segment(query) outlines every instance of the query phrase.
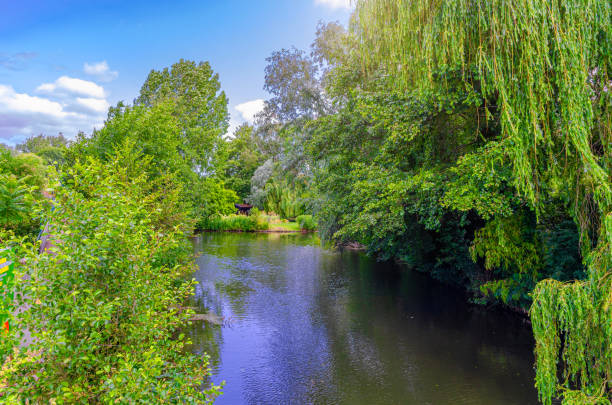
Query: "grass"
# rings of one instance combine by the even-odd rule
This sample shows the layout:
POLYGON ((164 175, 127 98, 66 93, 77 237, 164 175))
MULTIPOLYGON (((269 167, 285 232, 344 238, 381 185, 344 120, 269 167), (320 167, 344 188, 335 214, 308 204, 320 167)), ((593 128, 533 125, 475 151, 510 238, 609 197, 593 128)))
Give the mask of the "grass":
POLYGON ((230 216, 214 216, 205 221, 202 227, 204 230, 217 231, 240 231, 249 232, 265 230, 269 228, 269 223, 258 216, 228 215, 230 216))
POLYGON ((275 231, 288 231, 297 232, 301 231, 301 230, 297 222, 271 222, 270 225, 270 230, 275 231))
POLYGON ((293 232, 310 231, 315 230, 316 224, 310 215, 299 216, 297 222, 289 222, 276 215, 270 215, 254 210, 250 216, 238 215, 218 216, 213 216, 203 222, 201 226, 201 230, 218 231, 231 231, 254 232, 260 231, 285 232, 293 232))

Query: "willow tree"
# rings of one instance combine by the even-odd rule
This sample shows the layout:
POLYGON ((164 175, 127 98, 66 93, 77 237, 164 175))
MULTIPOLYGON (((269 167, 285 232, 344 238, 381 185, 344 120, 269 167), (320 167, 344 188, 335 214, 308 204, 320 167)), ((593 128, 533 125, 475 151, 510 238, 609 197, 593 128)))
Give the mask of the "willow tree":
POLYGON ((612 60, 611 2, 605 0, 358 0, 353 30, 361 42, 364 70, 382 68, 399 91, 422 89, 426 91, 434 86, 444 86, 444 71, 451 69, 461 72, 465 85, 482 93, 485 100, 494 100, 501 127, 501 136, 496 142, 513 168, 515 188, 536 213, 543 212, 547 197, 561 198, 579 227, 583 256, 590 273, 586 280, 568 283, 546 280, 539 283, 534 292, 534 301, 530 312, 536 341, 536 385, 542 402, 550 404, 553 398, 561 396, 566 404, 587 403, 610 403, 612 384, 612 196, 610 175, 612 171, 612 144, 610 107, 612 84, 609 74, 612 60))

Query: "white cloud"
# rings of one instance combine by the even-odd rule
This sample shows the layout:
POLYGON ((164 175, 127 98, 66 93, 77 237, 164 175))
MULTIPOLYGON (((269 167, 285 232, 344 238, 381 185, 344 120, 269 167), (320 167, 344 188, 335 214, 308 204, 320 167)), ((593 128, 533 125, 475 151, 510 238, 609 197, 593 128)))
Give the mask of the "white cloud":
POLYGON ((348 9, 351 8, 351 0, 315 0, 315 4, 317 5, 321 5, 329 7, 333 9, 344 8, 348 9))
POLYGON ((80 79, 73 78, 66 76, 62 76, 53 83, 46 83, 41 85, 37 88, 37 92, 49 94, 55 96, 78 95, 93 98, 104 98, 105 96, 104 88, 93 82, 80 79))
POLYGON ((51 101, 47 99, 20 93, 16 93, 11 86, 0 85, 0 111, 12 111, 19 114, 43 114, 59 118, 65 117, 65 113, 63 110, 62 105, 57 102, 51 101))
POLYGON ((262 111, 264 107, 264 99, 256 99, 254 100, 239 104, 235 106, 235 110, 239 112, 244 120, 250 123, 253 123, 256 114, 262 111))
POLYGON ((85 63, 84 66, 84 71, 85 73, 94 77, 101 81, 106 82, 110 82, 118 77, 118 71, 111 71, 106 61, 100 61, 102 62, 91 63, 93 64, 85 63))
POLYGON ((109 104, 106 99, 99 97, 84 97, 72 96, 67 93, 92 93, 96 95, 104 95, 104 89, 92 83, 76 79, 71 79, 76 81, 66 81, 61 78, 52 84, 44 84, 38 87, 41 92, 51 92, 49 96, 37 96, 16 92, 12 86, 0 84, 0 142, 12 145, 21 142, 29 136, 43 134, 54 135, 60 132, 64 133, 67 137, 73 137, 81 130, 89 133, 95 127, 102 127, 109 104), (100 88, 99 89, 89 86, 81 86, 80 82, 91 83, 100 88))
POLYGON ((78 104, 84 107, 90 111, 96 113, 104 114, 107 112, 110 105, 105 99, 87 98, 77 98, 76 100, 78 104))
POLYGON ((256 114, 263 110, 265 103, 263 99, 257 99, 236 105, 231 111, 228 132, 224 135, 227 137, 232 137, 234 133, 240 126, 246 122, 250 124, 253 124, 256 114))

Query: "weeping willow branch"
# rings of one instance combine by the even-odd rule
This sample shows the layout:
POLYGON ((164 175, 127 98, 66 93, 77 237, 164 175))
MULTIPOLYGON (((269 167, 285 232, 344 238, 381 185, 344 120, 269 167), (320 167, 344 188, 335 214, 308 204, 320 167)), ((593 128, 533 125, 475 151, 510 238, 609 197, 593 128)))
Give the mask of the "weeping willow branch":
POLYGON ((359 0, 357 4, 353 31, 360 40, 364 70, 384 70, 398 90, 429 89, 446 85, 439 72, 451 69, 462 71, 466 87, 478 86, 486 99, 493 99, 499 107, 502 138, 508 146, 505 152, 515 171, 515 187, 537 213, 541 212, 548 197, 562 198, 580 229, 581 245, 589 273, 588 280, 566 284, 546 279, 536 287, 531 315, 536 342, 536 383, 542 402, 550 404, 554 397, 563 396, 565 404, 584 403, 609 403, 612 386, 612 252, 612 190, 610 176, 612 172, 612 142, 610 116, 612 84, 609 73, 612 62, 612 3, 608 0, 359 0))

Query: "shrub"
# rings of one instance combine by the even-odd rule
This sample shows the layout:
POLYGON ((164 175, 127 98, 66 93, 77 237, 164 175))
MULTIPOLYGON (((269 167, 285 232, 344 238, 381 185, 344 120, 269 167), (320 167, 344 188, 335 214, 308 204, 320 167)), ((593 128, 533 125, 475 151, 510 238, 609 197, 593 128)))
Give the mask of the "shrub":
POLYGON ((35 201, 42 198, 41 191, 45 183, 45 177, 46 169, 41 158, 30 153, 18 153, 0 148, 0 227, 13 231, 16 235, 29 237, 33 239, 39 231, 39 222, 33 215, 31 207, 35 201))
POLYGON ((106 165, 90 159, 85 165, 78 162, 63 177, 64 187, 56 187, 55 210, 46 212, 50 231, 55 237, 52 254, 37 255, 36 245, 15 244, 23 263, 16 267, 17 275, 28 272, 29 282, 19 284, 24 311, 13 319, 13 328, 7 340, 17 341, 15 331, 27 328, 32 334, 32 343, 26 348, 15 347, 11 355, 0 359, 0 402, 11 403, 197 403, 209 403, 219 394, 219 387, 211 386, 202 390, 202 379, 208 375, 208 358, 186 354, 184 348, 187 341, 178 332, 192 314, 180 307, 193 292, 193 281, 184 281, 194 266, 185 236, 184 214, 173 209, 180 206, 180 188, 172 187, 172 178, 166 178, 163 184, 149 181, 144 171, 150 160, 143 159, 136 165, 127 165, 121 156, 106 165), (142 168, 141 173, 129 171, 142 168))
POLYGON ((310 231, 316 230, 317 228, 317 224, 315 220, 312 216, 313 215, 301 215, 296 218, 296 222, 297 222, 301 230, 310 231))

